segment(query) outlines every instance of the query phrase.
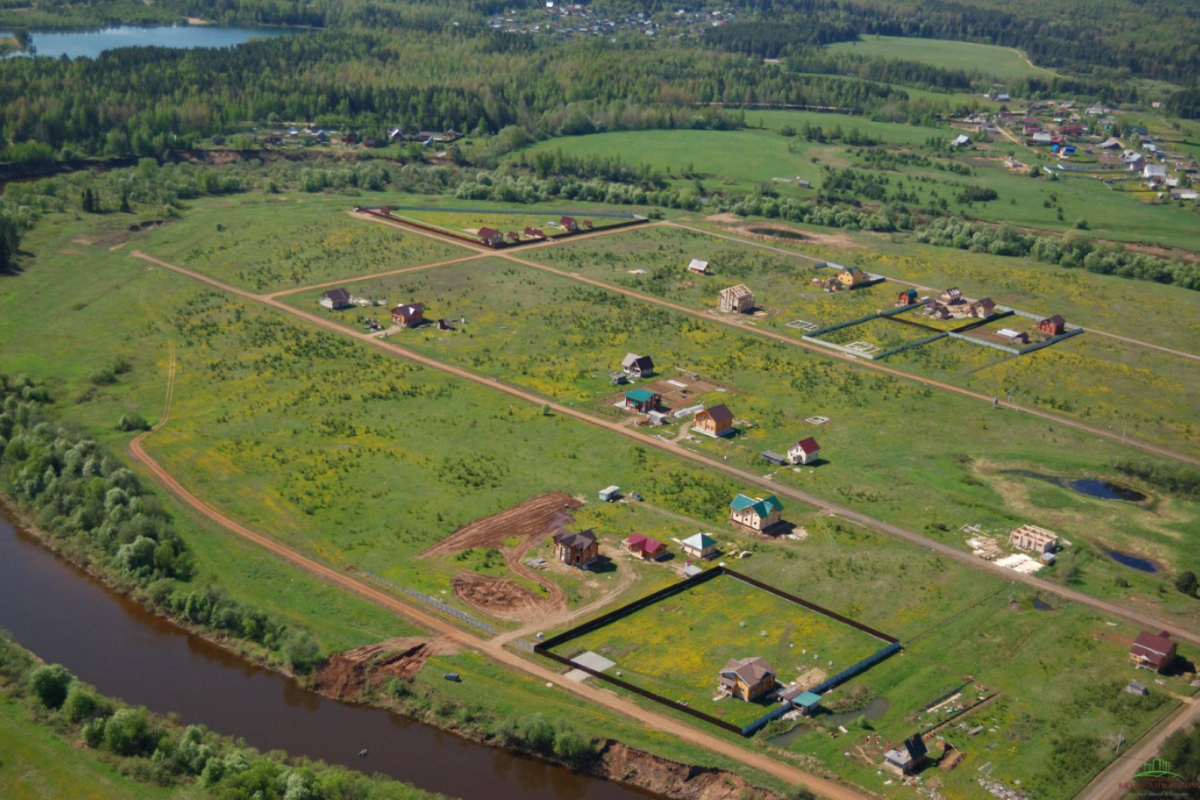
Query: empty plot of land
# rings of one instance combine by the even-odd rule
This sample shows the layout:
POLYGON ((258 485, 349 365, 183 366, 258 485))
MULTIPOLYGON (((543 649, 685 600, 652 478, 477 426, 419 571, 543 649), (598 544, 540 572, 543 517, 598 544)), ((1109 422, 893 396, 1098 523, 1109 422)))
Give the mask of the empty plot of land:
POLYGON ((582 502, 563 492, 549 492, 535 497, 509 509, 473 522, 460 528, 445 539, 417 554, 417 558, 445 557, 471 548, 499 546, 508 537, 517 537, 523 540, 536 540, 573 521, 570 511, 580 507, 582 502))
POLYGON ((508 621, 531 622, 545 618, 553 612, 560 610, 560 605, 512 581, 471 572, 463 572, 453 578, 452 583, 453 592, 458 599, 492 617, 508 621))

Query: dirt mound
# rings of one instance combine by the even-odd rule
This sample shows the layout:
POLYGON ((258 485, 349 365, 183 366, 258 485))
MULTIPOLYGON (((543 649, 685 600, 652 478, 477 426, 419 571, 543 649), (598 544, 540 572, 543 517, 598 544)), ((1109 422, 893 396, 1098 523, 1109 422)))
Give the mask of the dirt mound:
POLYGON ((408 679, 416 675, 428 658, 436 654, 454 652, 458 649, 455 644, 443 638, 431 640, 414 637, 400 637, 333 655, 314 677, 314 688, 323 694, 340 699, 354 700, 367 685, 383 686, 392 678, 408 679))
POLYGON ((543 619, 554 610, 555 604, 534 592, 511 581, 464 571, 453 578, 452 585, 455 597, 488 615, 498 619, 527 622, 543 619))
POLYGON ((580 507, 582 503, 564 492, 552 492, 540 495, 504 511, 475 521, 458 529, 445 539, 418 554, 419 558, 446 556, 477 547, 496 547, 505 539, 513 536, 533 540, 553 532, 559 527, 573 522, 573 516, 569 511, 580 507))
POLYGON ((662 759, 644 752, 634 750, 618 742, 606 740, 600 753, 598 773, 607 778, 640 786, 658 794, 682 800, 740 800, 748 797, 763 800, 781 800, 778 794, 754 787, 739 776, 713 768, 686 765, 662 759))

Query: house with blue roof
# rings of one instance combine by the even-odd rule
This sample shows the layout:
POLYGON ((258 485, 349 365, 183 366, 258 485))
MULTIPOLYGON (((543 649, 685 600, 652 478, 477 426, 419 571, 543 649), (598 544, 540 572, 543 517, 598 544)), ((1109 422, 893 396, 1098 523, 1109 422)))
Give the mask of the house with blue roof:
POLYGON ((749 497, 743 494, 738 494, 730 504, 730 520, 756 531, 763 531, 780 522, 783 504, 773 495, 760 499, 749 497))

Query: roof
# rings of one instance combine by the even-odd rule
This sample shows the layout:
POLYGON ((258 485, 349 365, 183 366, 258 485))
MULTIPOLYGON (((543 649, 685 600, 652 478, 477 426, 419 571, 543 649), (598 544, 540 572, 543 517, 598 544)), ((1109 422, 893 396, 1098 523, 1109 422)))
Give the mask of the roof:
POLYGON ((898 293, 913 298, 917 297, 918 293, 915 288, 910 288, 898 293))
POLYGON ((809 437, 798 442, 794 446, 807 453, 819 451, 820 447, 815 438, 809 437))
POLYGON ((480 239, 486 239, 501 235, 500 231, 487 227, 483 227, 479 229, 477 234, 480 239))
POLYGON ((647 356, 640 356, 629 352, 622 362, 622 367, 627 368, 636 365, 643 369, 652 368, 653 364, 651 357, 647 356))
POLYGON ((709 262, 698 259, 692 259, 688 265, 689 269, 705 271, 709 267, 709 262))
POLYGON ((422 313, 424 309, 423 303, 414 303, 406 305, 398 306, 393 310, 393 314, 398 311, 407 315, 412 315, 418 313, 422 313))
POLYGON ((769 675, 774 676, 775 672, 761 656, 741 659, 730 659, 720 671, 724 673, 734 673, 746 684, 753 685, 758 683, 769 675))
POLYGON ((783 511, 782 503, 773 495, 761 499, 751 498, 743 494, 738 494, 730 504, 730 507, 735 510, 744 510, 748 508, 753 509, 759 517, 765 517, 775 510, 783 511))
POLYGON ((1064 325, 1065 321, 1062 316, 1057 314, 1050 317, 1040 320, 1039 323, 1040 324, 1048 322, 1052 323, 1056 325, 1064 325))
POLYGON ((685 576, 686 577, 690 578, 703 573, 703 568, 693 565, 686 565, 683 571, 685 576))
POLYGON ((639 403, 644 403, 652 400, 655 396, 655 394, 649 390, 644 388, 638 388, 626 392, 625 396, 629 400, 639 403))
POLYGON ((703 551, 716 545, 716 540, 707 534, 700 532, 682 541, 683 545, 690 548, 703 551))
POLYGON ((575 224, 576 220, 570 216, 562 216, 559 221, 559 224, 563 226, 569 226, 575 224))
POLYGON ((989 308, 995 308, 995 303, 990 297, 986 297, 975 302, 973 305, 989 308))
POLYGON ((794 704, 807 708, 811 708, 819 703, 821 699, 820 695, 810 691, 805 691, 792 701, 794 704))
POLYGON ((1130 650, 1130 654, 1142 657, 1147 661, 1157 666, 1162 664, 1174 646, 1167 631, 1161 631, 1156 634, 1144 631, 1139 634, 1130 650))
POLYGON ((729 293, 731 296, 738 297, 752 295, 751 290, 744 284, 740 284, 738 285, 721 290, 721 294, 729 293))
POLYGON ((556 543, 574 550, 584 550, 596 543, 597 539, 592 529, 577 532, 571 531, 566 528, 562 528, 554 535, 553 539, 556 543))
POLYGON ((328 299, 336 303, 349 302, 351 298, 349 291, 343 288, 338 288, 326 292, 321 295, 322 298, 328 299))
POLYGON ((710 408, 701 411, 697 413, 697 418, 701 415, 706 414, 715 421, 720 422, 732 422, 734 417, 731 411, 723 404, 719 404, 710 408))
POLYGON ((627 545, 637 547, 646 553, 654 553, 658 552, 666 547, 663 543, 640 534, 633 534, 623 542, 627 545))

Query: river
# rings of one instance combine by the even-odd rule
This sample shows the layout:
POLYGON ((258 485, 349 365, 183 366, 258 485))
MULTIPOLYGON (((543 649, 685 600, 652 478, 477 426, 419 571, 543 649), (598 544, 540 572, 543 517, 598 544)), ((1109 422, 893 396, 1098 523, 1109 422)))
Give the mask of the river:
POLYGON ((177 712, 184 723, 203 723, 216 732, 241 737, 260 750, 280 749, 371 773, 380 772, 425 789, 463 798, 499 798, 591 800, 630 800, 655 796, 634 788, 577 773, 530 757, 479 744, 383 710, 329 700, 300 687, 293 680, 250 663, 154 615, 53 554, 34 537, 22 531, 0 505, 0 627, 10 631, 18 642, 49 662, 58 662, 102 692, 162 714, 177 712), (365 761, 356 756, 364 747, 371 752, 365 761))
MULTIPOLYGON (((71 58, 86 57, 95 58, 105 51, 118 48, 150 45, 175 49, 234 47, 256 38, 270 38, 298 32, 297 30, 275 27, 224 27, 200 25, 160 26, 127 26, 123 25, 95 30, 61 31, 33 31, 29 32, 32 48, 32 53, 21 52, 14 55, 33 55, 57 58, 64 56, 71 58)), ((0 38, 10 37, 12 33, 0 33, 0 38)))

